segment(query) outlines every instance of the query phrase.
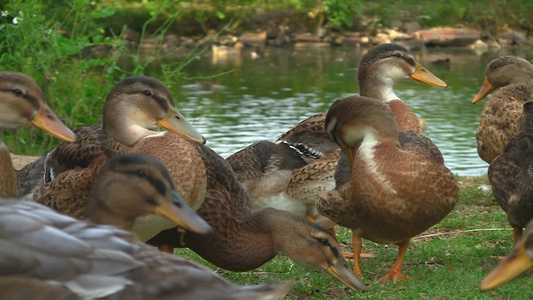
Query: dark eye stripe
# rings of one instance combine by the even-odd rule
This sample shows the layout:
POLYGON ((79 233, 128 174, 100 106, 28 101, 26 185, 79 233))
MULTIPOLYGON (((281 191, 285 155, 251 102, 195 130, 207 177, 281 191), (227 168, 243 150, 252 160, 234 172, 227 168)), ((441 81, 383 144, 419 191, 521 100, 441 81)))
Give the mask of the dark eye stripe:
POLYGON ((137 172, 139 171, 123 171, 122 173, 137 177, 139 177, 147 180, 154 188, 159 194, 164 195, 166 194, 166 187, 164 183, 160 180, 156 178, 149 176, 151 175, 146 174, 142 176, 137 172))
MULTIPOLYGON (((41 107, 39 100, 35 97, 28 94, 21 94, 16 96, 22 98, 25 100, 33 106, 38 109, 41 107)), ((0 91, 8 93, 12 93, 15 94, 13 89, 0 89, 0 91)))

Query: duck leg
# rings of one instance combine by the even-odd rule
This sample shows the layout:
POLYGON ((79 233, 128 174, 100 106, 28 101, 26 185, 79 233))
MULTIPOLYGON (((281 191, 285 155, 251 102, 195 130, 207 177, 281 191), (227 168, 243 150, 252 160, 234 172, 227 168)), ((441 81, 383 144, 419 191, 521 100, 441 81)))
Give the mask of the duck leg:
POLYGON ((360 236, 353 233, 352 238, 353 257, 354 261, 354 272, 357 277, 363 278, 360 268, 359 264, 359 260, 361 255, 362 247, 362 241, 360 236))
POLYGON ((164 243, 157 246, 157 247, 159 251, 169 253, 174 253, 174 248, 168 244, 164 243))
POLYGON ((516 244, 521 240, 523 231, 523 228, 519 227, 513 227, 513 237, 514 245, 518 245, 516 244))
POLYGON ((399 247, 397 259, 395 263, 389 271, 388 274, 379 279, 381 280, 379 281, 387 281, 392 280, 395 282, 400 280, 404 280, 410 278, 405 275, 401 273, 401 270, 404 256, 408 248, 408 246, 410 242, 410 240, 408 240, 397 244, 399 247))

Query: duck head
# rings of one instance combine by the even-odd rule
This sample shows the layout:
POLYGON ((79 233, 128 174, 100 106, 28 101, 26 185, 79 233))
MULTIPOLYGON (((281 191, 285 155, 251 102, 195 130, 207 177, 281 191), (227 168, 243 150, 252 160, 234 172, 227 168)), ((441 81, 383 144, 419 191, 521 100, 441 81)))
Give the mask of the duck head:
POLYGON ((61 122, 46 104, 41 90, 37 84, 28 76, 22 73, 16 72, 0 72, 0 128, 8 129, 12 129, 27 125, 36 127, 59 139, 69 142, 74 142, 76 138, 75 134, 61 122))
POLYGON ((266 221, 271 229, 274 242, 277 246, 278 250, 283 252, 300 265, 322 269, 353 290, 367 291, 368 289, 352 271, 342 257, 340 245, 331 232, 307 220, 298 218, 290 213, 269 208, 262 211, 266 215, 277 216, 270 218, 268 216, 266 221))
POLYGON ((496 88, 501 87, 515 83, 518 83, 524 80, 533 81, 533 65, 523 58, 516 56, 502 56, 491 61, 487 66, 484 82, 481 88, 475 96, 472 101, 473 104, 483 99, 496 88))
POLYGON ((390 110, 389 106, 375 99, 358 96, 352 96, 345 98, 336 100, 331 106, 326 116, 325 127, 328 134, 340 147, 344 153, 351 169, 353 162, 354 155, 365 138, 371 143, 376 143, 385 139, 390 139, 398 143, 398 127, 396 119, 390 110))
POLYGON ((175 133, 188 140, 204 144, 205 139, 181 114, 175 106, 174 101, 167 87, 160 81, 154 78, 142 76, 133 76, 125 79, 119 82, 111 91, 107 97, 103 110, 103 128, 105 132, 123 144, 131 146, 141 138, 156 134, 157 127, 164 128, 175 133))
POLYGON ((134 222, 137 217, 156 213, 164 216, 190 231, 200 234, 206 234, 211 233, 211 227, 193 211, 179 195, 167 169, 164 164, 154 157, 142 154, 125 154, 114 157, 103 165, 97 174, 91 188, 86 215, 91 219, 99 223, 115 225, 131 231, 134 222), (96 220, 92 218, 107 218, 107 220, 96 220))
POLYGON ((359 65, 358 74, 358 80, 360 88, 360 94, 366 96, 385 101, 398 98, 392 89, 393 85, 402 80, 410 79, 439 87, 447 87, 446 83, 433 74, 420 64, 414 58, 404 47, 394 44, 382 44, 371 48, 362 58, 359 65))

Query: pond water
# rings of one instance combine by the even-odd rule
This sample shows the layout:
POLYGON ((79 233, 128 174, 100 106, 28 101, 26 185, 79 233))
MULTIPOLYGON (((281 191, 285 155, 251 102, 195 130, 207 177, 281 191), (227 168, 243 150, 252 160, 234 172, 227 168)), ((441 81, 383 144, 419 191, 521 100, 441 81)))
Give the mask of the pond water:
MULTIPOLYGON (((241 51, 207 53, 183 69, 188 76, 207 76, 228 72, 213 79, 192 80, 186 84, 172 88, 179 109, 207 139, 207 144, 224 158, 254 142, 267 139, 272 141, 310 115, 326 111, 335 99, 358 93, 358 86, 356 78, 358 61, 367 49, 306 46, 304 47, 253 49, 245 48, 241 51)), ((532 49, 476 50, 464 48, 442 48, 413 52, 415 59, 448 84, 447 88, 438 88, 412 81, 402 82, 395 87, 396 94, 420 117, 424 118, 428 126, 425 135, 432 139, 444 155, 445 163, 455 175, 474 176, 486 174, 488 165, 478 157, 476 148, 475 133, 485 100, 472 106, 471 100, 483 83, 485 67, 493 58, 506 54, 518 55, 530 60, 533 56, 532 49), (437 60, 451 59, 448 64, 436 64, 437 60)))

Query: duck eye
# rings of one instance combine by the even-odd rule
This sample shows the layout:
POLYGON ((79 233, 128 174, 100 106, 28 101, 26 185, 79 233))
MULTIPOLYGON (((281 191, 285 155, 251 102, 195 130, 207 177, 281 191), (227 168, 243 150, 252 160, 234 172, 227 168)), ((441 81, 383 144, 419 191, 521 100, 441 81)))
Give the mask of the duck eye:
POLYGON ((327 239, 323 238, 317 238, 317 240, 320 244, 325 246, 329 245, 329 241, 328 243, 327 239))
POLYGON ((146 175, 145 171, 143 169, 139 169, 138 171, 137 169, 137 175, 141 177, 145 177, 146 175))
POLYGON ((149 96, 149 97, 153 95, 151 91, 149 90, 144 90, 143 93, 145 96, 149 96))
POLYGON ((397 52, 398 53, 394 53, 393 57, 394 56, 398 58, 402 58, 403 56, 401 53, 397 52))
POLYGON ((17 88, 15 89, 12 90, 12 91, 16 96, 20 96, 23 95, 23 91, 21 89, 17 88))

